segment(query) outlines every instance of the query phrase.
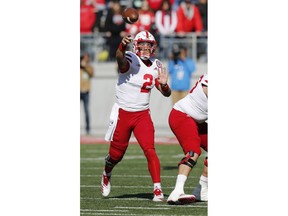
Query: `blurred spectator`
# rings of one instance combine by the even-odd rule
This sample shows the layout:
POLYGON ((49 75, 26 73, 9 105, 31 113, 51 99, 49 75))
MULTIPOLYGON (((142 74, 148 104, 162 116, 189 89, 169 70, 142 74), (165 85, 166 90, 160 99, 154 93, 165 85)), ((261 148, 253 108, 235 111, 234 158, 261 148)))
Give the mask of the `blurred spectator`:
POLYGON ((139 16, 138 21, 133 24, 127 24, 126 26, 126 30, 128 34, 135 35, 139 32, 142 31, 148 31, 153 33, 152 28, 153 23, 154 25, 154 13, 150 8, 147 0, 143 0, 141 6, 142 7, 138 10, 139 16))
POLYGON ((194 73, 196 68, 193 59, 187 57, 187 48, 181 45, 174 44, 172 51, 172 57, 170 61, 169 59, 168 66, 169 72, 171 79, 171 83, 172 99, 173 105, 179 100, 186 96, 187 95, 190 88, 191 77, 192 73, 194 73))
POLYGON ((90 58, 89 54, 88 53, 84 53, 80 58, 80 101, 83 101, 84 108, 85 114, 85 119, 86 127, 85 125, 86 134, 89 134, 90 132, 90 124, 89 105, 89 99, 90 85, 90 81, 93 76, 94 71, 93 67, 89 64, 90 58))
POLYGON ((95 12, 103 10, 107 7, 106 6, 105 0, 91 0, 92 2, 92 3, 96 9, 95 12))
POLYGON ((80 0, 80 49, 80 53, 82 54, 86 52, 88 52, 91 59, 94 59, 95 52, 93 49, 93 36, 91 33, 93 32, 93 28, 95 21, 96 17, 95 16, 95 7, 92 5, 90 0, 80 0))
POLYGON ((140 9, 142 5, 142 0, 133 0, 132 3, 132 7, 136 9, 140 9))
POLYGON ((108 12, 108 6, 105 5, 103 9, 99 10, 97 10, 95 14, 96 18, 96 23, 95 21, 94 26, 93 28, 94 32, 105 32, 105 24, 108 12))
MULTIPOLYGON (((150 8, 155 12, 156 12, 156 11, 161 9, 161 5, 163 0, 148 0, 150 8)), ((174 4, 174 0, 170 0, 172 6, 174 4)))
POLYGON ((193 5, 192 0, 183 0, 185 1, 181 2, 177 10, 178 26, 177 24, 176 31, 179 36, 185 36, 186 33, 195 32, 200 35, 203 29, 203 26, 201 16, 198 8, 194 3, 193 5))
POLYGON ((173 39, 168 38, 172 37, 175 32, 175 29, 177 25, 177 16, 176 12, 172 7, 171 1, 169 0, 163 0, 161 4, 161 9, 157 10, 155 16, 155 24, 157 31, 157 36, 159 46, 160 56, 163 58, 168 58, 169 52, 164 52, 166 46, 169 50, 170 49, 173 43, 173 39), (161 41, 161 39, 165 41, 165 38, 168 39, 168 43, 161 41))
POLYGON ((200 61, 207 62, 207 41, 208 23, 208 4, 207 6, 208 0, 199 0, 197 4, 196 4, 199 9, 201 16, 203 25, 203 29, 202 36, 200 36, 198 41, 199 41, 197 45, 197 57, 200 61))
POLYGON ((115 58, 115 54, 118 47, 122 39, 126 34, 125 32, 126 28, 125 23, 122 18, 122 12, 123 10, 118 0, 112 0, 108 3, 110 4, 110 8, 108 10, 107 16, 105 22, 105 26, 104 28, 106 32, 107 41, 109 48, 109 60, 114 62, 115 58))
POLYGON ((94 12, 95 10, 94 6, 89 3, 87 3, 87 0, 80 0, 80 33, 91 33, 93 30, 93 28, 95 20, 95 16, 94 12))
POLYGON ((174 10, 177 10, 180 4, 183 0, 175 0, 173 5, 172 6, 174 10))
POLYGON ((196 5, 198 8, 199 9, 202 20, 203 28, 203 32, 207 32, 208 30, 208 0, 198 0, 198 4, 197 2, 196 5))
POLYGON ((171 2, 168 0, 163 0, 161 5, 161 9, 156 11, 155 18, 155 23, 158 30, 160 34, 164 36, 172 34, 175 30, 177 25, 177 16, 176 11, 173 10, 171 2))
POLYGON ((97 57, 98 61, 105 61, 107 60, 109 56, 108 51, 109 47, 108 45, 107 38, 105 35, 106 30, 105 27, 106 18, 108 13, 108 4, 106 5, 104 0, 94 0, 95 3, 93 4, 97 5, 97 9, 95 13, 96 21, 94 24, 93 29, 94 33, 98 33, 96 34, 94 34, 94 44, 95 42, 97 45, 97 57), (96 35, 98 36, 95 37, 95 35, 96 35))

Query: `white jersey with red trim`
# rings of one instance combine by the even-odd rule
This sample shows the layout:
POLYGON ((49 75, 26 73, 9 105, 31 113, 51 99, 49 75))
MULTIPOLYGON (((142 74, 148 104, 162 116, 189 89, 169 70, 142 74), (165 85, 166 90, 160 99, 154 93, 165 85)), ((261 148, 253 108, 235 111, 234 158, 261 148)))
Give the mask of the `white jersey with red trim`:
POLYGON ((127 72, 123 73, 119 73, 118 81, 116 85, 116 97, 117 103, 119 107, 127 111, 139 111, 144 110, 149 108, 149 104, 151 91, 155 84, 155 79, 158 78, 158 68, 162 68, 162 63, 158 59, 150 58, 152 65, 148 67, 142 61, 134 52, 126 51, 125 55, 128 62, 129 62, 130 66, 127 72))
POLYGON ((208 98, 204 92, 202 86, 203 85, 208 87, 208 75, 207 73, 203 75, 199 78, 199 79, 195 85, 190 91, 187 96, 177 102, 173 107, 175 109, 182 112, 187 114, 197 121, 198 123, 202 123, 208 119, 208 98))

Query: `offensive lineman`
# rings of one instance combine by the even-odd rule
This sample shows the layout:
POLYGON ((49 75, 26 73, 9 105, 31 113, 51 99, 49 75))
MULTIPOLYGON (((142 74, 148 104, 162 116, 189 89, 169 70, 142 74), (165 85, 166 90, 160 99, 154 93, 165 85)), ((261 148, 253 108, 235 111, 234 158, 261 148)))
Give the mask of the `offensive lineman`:
POLYGON ((155 53, 157 45, 155 39, 152 34, 147 31, 142 31, 136 35, 133 40, 129 35, 123 38, 116 52, 116 56, 119 72, 118 77, 118 81, 116 85, 116 102, 112 109, 110 117, 110 124, 105 139, 110 142, 110 147, 109 152, 105 158, 105 166, 102 177, 100 186, 103 196, 106 197, 110 194, 111 184, 110 185, 112 170, 115 165, 121 161, 126 151, 132 132, 133 132, 144 153, 148 163, 148 168, 154 184, 153 201, 162 201, 164 198, 161 187, 160 172, 160 163, 154 147, 154 127, 150 115, 149 104, 151 89, 155 86, 165 97, 169 97, 171 93, 170 88, 167 83, 168 79, 168 75, 164 66, 158 59, 151 58, 155 53), (128 44, 133 41, 133 52, 125 51, 128 44))
POLYGON ((169 124, 172 131, 174 133, 182 148, 185 156, 178 164, 178 173, 175 187, 167 199, 168 204, 188 204, 196 201, 208 201, 208 157, 205 158, 203 171, 198 185, 193 192, 193 195, 188 195, 184 193, 184 186, 188 176, 193 167, 195 166, 198 158, 201 154, 201 147, 208 153, 207 128, 207 123, 205 122, 208 118, 208 74, 206 73, 200 77, 196 84, 190 91, 187 96, 176 103, 170 113, 169 118, 169 124))

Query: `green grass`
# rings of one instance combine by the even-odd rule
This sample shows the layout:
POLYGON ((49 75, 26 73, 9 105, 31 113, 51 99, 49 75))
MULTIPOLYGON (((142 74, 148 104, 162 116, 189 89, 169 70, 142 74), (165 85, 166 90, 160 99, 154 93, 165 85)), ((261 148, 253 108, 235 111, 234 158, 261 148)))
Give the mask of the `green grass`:
MULTIPOLYGON (((165 202, 152 202, 153 192, 153 184, 149 172, 148 172, 146 159, 139 145, 130 145, 122 161, 114 168, 111 181, 111 192, 108 198, 102 198, 100 190, 100 183, 104 165, 104 157, 108 152, 109 144, 91 145, 86 145, 82 144, 80 153, 81 155, 81 177, 80 182, 81 186, 80 191, 81 200, 80 207, 81 215, 85 216, 92 215, 123 215, 127 216, 134 215, 145 215, 149 216, 156 215, 176 215, 207 216, 207 202, 199 202, 189 205, 181 206, 169 205, 165 202)), ((183 152, 179 145, 156 145, 156 149, 161 165, 161 186, 166 200, 174 187, 178 170, 177 165, 183 156, 183 152)), ((198 182, 202 171, 205 154, 204 152, 199 159, 197 164, 194 168, 185 184, 185 193, 191 193, 198 182)))

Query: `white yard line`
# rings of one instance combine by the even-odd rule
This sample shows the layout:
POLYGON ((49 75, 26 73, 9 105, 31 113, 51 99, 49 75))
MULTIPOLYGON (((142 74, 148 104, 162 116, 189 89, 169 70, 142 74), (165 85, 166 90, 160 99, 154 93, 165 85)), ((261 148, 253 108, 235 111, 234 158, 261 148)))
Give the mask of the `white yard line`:
POLYGON ((141 200, 144 201, 148 201, 152 199, 146 198, 135 198, 137 197, 133 198, 82 198, 82 197, 79 199, 84 200, 101 200, 105 199, 110 201, 111 200, 119 200, 117 201, 121 200, 132 201, 137 201, 141 200))
MULTIPOLYGON (((133 156, 124 156, 123 160, 127 160, 138 159, 146 159, 144 155, 135 155, 133 156)), ((81 161, 100 161, 98 160, 104 161, 105 159, 105 157, 98 157, 90 158, 84 157, 86 158, 81 158, 81 161)))
MULTIPOLYGON (((167 205, 169 204, 163 205, 157 205, 155 206, 163 207, 168 206, 174 208, 202 208, 206 208, 208 207, 208 203, 202 203, 204 204, 196 203, 198 204, 184 205, 167 205)), ((151 201, 151 199, 147 198, 106 198, 104 199, 111 201, 109 200, 113 200, 120 201, 118 200, 133 201, 151 201)), ((105 198, 79 198, 82 200, 102 200, 105 198)), ((99 211, 101 210, 96 210, 99 211)))
MULTIPOLYGON (((145 201, 149 201, 152 199, 146 198, 115 198, 82 198, 82 197, 79 199, 84 200, 104 200, 102 199, 111 200, 118 200, 135 201, 141 201, 139 200, 145 201)), ((208 203, 204 202, 203 203, 199 203, 190 205, 170 205, 166 204, 166 205, 161 204, 159 205, 154 205, 157 206, 161 207, 166 206, 180 208, 187 208, 185 207, 194 208, 206 208, 208 207, 208 203)))
MULTIPOLYGON (((81 167, 81 170, 103 170, 104 163, 103 162, 103 166, 99 167, 81 167)), ((140 168, 134 167, 136 168, 131 167, 131 168, 128 169, 131 170, 147 170, 147 167, 143 167, 142 169, 140 168)), ((119 166, 118 168, 117 166, 117 170, 127 170, 127 167, 123 167, 119 166)))
POLYGON ((130 210, 102 210, 88 209, 80 209, 81 212, 127 212, 130 210))
MULTIPOLYGON (((113 215, 117 216, 115 215, 119 216, 117 215, 122 216, 120 215, 129 216, 188 216, 186 215, 172 215, 168 214, 170 215, 164 214, 166 215, 162 215, 156 214, 158 215, 144 214, 127 214, 129 213, 122 214, 106 213, 81 213, 81 215, 100 215, 115 216, 113 215)), ((205 214, 206 215, 202 215, 196 214, 198 215, 189 214, 189 216, 208 216, 205 214)))
MULTIPOLYGON (((149 175, 112 175, 113 177, 128 178, 151 178, 151 176, 149 175)), ((101 177, 101 173, 100 175, 79 175, 82 177, 97 177, 95 178, 101 177)), ((175 175, 173 176, 161 176, 161 178, 175 178, 176 180, 177 176, 175 175)), ((189 176, 189 178, 198 178, 200 177, 193 176, 189 176)))
MULTIPOLYGON (((97 153, 95 154, 100 153, 102 154, 103 152, 105 157, 105 154, 107 154, 109 150, 108 149, 106 150, 98 150, 92 149, 94 150, 90 149, 86 149, 88 150, 82 150, 80 151, 84 154, 89 153, 94 153, 92 154, 97 153)), ((142 152, 141 148, 140 150, 128 150, 129 152, 129 154, 136 153, 134 154, 142 153, 142 152)))
MULTIPOLYGON (((105 159, 104 155, 103 157, 84 157, 80 158, 81 162, 90 161, 104 161, 105 159)), ((123 160, 127 160, 140 159, 146 159, 146 157, 142 154, 143 155, 138 155, 124 156, 123 160)), ((170 157, 172 158, 179 158, 179 160, 183 157, 182 153, 181 155, 174 155, 170 157)), ((161 156, 159 156, 158 155, 159 159, 164 158, 164 155, 163 157, 161 156)), ((170 162, 171 163, 175 164, 174 163, 174 162, 170 162)), ((166 159, 168 157, 166 156, 165 156, 166 159)), ((144 161, 139 161, 142 162, 144 161)), ((165 162, 168 163, 169 163, 169 162, 165 162)))
POLYGON ((144 209, 157 210, 161 210, 159 209, 164 210, 168 210, 172 208, 164 207, 165 208, 162 207, 158 207, 160 208, 156 207, 157 208, 153 207, 131 207, 127 206, 129 207, 125 206, 126 207, 122 206, 116 206, 113 208, 122 209, 144 209))
MULTIPOLYGON (((191 204, 189 205, 168 205, 170 206, 174 208, 174 207, 179 208, 188 208, 186 207, 191 208, 206 208, 209 206, 205 205, 207 206, 199 205, 195 205, 191 204)), ((158 206, 164 206, 162 205, 155 205, 158 206)))
MULTIPOLYGON (((103 170, 103 167, 82 167, 79 169, 84 170, 103 170)), ((125 170, 127 169, 126 167, 125 170)))
MULTIPOLYGON (((115 188, 150 188, 150 189, 154 187, 152 186, 116 186, 114 185, 110 187, 115 188)), ((101 186, 97 185, 82 185, 79 187, 88 188, 98 188, 101 186)), ((162 186, 162 188, 174 188, 174 186, 172 187, 173 186, 168 187, 166 186, 162 186)), ((188 189, 192 189, 196 187, 185 187, 186 190, 186 188, 188 189)))
POLYGON ((111 213, 101 213, 97 212, 96 214, 96 212, 94 213, 90 212, 92 213, 84 212, 86 213, 80 213, 80 215, 105 215, 110 216, 114 215, 112 216, 116 215, 114 216, 118 215, 131 216, 137 215, 138 216, 140 215, 138 214, 126 214, 128 213, 123 214, 111 213))

